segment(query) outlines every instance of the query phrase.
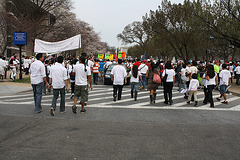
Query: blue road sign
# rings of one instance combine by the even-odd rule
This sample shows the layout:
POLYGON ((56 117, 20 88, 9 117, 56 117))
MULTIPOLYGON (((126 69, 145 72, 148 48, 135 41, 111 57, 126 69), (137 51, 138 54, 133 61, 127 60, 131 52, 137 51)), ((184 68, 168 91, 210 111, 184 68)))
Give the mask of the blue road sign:
POLYGON ((14 32, 14 45, 27 45, 27 33, 25 32, 14 32))

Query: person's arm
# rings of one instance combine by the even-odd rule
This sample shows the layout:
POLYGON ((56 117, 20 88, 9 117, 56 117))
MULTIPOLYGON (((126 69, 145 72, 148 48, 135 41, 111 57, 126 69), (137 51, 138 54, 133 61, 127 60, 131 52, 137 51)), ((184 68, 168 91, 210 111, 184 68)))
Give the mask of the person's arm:
POLYGON ((124 77, 125 81, 125 84, 127 84, 127 76, 124 77))
POLYGON ((148 78, 149 74, 149 68, 146 73, 146 78, 148 78))
MULTIPOLYGON (((52 82, 52 78, 49 78, 49 83, 48 88, 51 89, 52 85, 51 86, 52 82)), ((45 79, 47 78, 45 77, 44 77, 45 79)))
POLYGON ((67 92, 69 91, 68 84, 68 79, 64 80, 67 92))
POLYGON ((91 75, 88 75, 88 81, 90 85, 90 89, 92 90, 93 89, 92 84, 92 82, 91 75))
POLYGON ((140 81, 143 82, 142 77, 140 74, 139 78, 140 76, 140 81))

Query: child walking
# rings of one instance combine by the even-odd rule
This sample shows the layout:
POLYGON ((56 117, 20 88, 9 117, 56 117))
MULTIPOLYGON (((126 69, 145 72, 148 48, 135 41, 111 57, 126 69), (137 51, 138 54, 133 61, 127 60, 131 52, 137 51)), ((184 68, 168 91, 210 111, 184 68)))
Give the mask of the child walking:
POLYGON ((137 94, 138 90, 139 80, 139 78, 142 83, 142 79, 140 71, 138 69, 137 65, 134 65, 131 71, 129 76, 131 76, 130 80, 131 86, 131 98, 134 98, 135 101, 137 101, 137 94), (135 90, 135 94, 134 96, 134 92, 135 90))
POLYGON ((198 102, 197 97, 197 89, 199 86, 199 81, 197 80, 198 76, 195 72, 192 76, 192 79, 190 80, 189 89, 188 88, 189 92, 189 96, 188 99, 187 104, 190 104, 190 101, 193 95, 194 95, 195 105, 196 107, 198 102))

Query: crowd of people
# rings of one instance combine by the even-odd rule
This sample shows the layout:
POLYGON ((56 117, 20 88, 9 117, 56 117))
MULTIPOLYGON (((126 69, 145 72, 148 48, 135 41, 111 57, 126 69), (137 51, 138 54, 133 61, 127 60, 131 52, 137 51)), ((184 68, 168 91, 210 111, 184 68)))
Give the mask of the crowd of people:
MULTIPOLYGON (((35 113, 42 113, 41 100, 43 94, 53 94, 52 103, 50 110, 50 115, 55 116, 56 104, 59 94, 61 98, 60 105, 60 113, 65 113, 65 92, 71 90, 71 94, 70 99, 74 98, 72 109, 73 113, 77 114, 77 101, 80 99, 81 108, 80 113, 85 113, 88 99, 88 90, 93 89, 92 80, 93 78, 93 84, 98 85, 99 81, 104 79, 104 73, 110 64, 116 64, 111 71, 111 79, 113 83, 113 101, 121 100, 123 87, 127 82, 127 78, 129 78, 131 87, 130 91, 132 99, 133 97, 136 102, 138 91, 147 89, 149 92, 150 100, 150 104, 156 103, 157 97, 157 92, 161 92, 161 90, 157 90, 159 86, 163 86, 164 100, 165 105, 170 105, 174 104, 172 95, 174 85, 178 87, 179 92, 183 94, 187 104, 190 104, 192 100, 195 106, 198 106, 198 92, 202 87, 204 94, 204 99, 202 104, 210 103, 210 107, 214 107, 213 90, 217 88, 220 92, 220 96, 215 100, 219 101, 223 98, 222 104, 228 104, 226 92, 235 77, 236 83, 239 86, 240 67, 239 63, 226 62, 222 63, 219 61, 210 61, 207 65, 206 62, 196 61, 186 62, 179 60, 175 63, 171 61, 157 60, 148 59, 139 61, 141 59, 127 60, 119 59, 115 61, 104 60, 95 58, 84 53, 79 57, 65 59, 61 56, 56 57, 43 57, 43 54, 38 53, 35 58, 25 57, 22 58, 23 67, 25 74, 31 74, 31 82, 33 90, 33 94, 35 103, 35 113), (70 88, 68 87, 70 83, 70 88)), ((2 79, 6 78, 6 73, 9 69, 11 72, 11 79, 14 80, 20 63, 16 56, 12 56, 8 62, 4 57, 0 57, 0 73, 2 79)))

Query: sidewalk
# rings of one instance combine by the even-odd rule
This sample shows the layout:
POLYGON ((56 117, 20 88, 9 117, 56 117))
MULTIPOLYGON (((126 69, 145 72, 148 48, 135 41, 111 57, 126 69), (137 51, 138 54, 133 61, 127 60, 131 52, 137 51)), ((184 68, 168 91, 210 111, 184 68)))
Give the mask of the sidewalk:
MULTIPOLYGON (((10 71, 8 71, 7 74, 6 80, 5 78, 4 81, 1 81, 0 79, 0 96, 6 95, 10 95, 19 93, 29 91, 33 90, 32 89, 31 84, 26 83, 22 83, 12 82, 10 78, 10 71)), ((23 73, 22 78, 26 78, 31 76, 30 75, 26 75, 24 74, 23 73)), ((19 79, 19 73, 18 71, 16 78, 16 80, 19 79)))

